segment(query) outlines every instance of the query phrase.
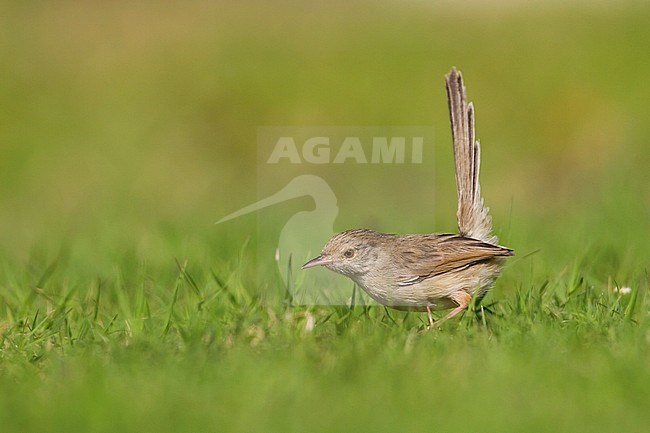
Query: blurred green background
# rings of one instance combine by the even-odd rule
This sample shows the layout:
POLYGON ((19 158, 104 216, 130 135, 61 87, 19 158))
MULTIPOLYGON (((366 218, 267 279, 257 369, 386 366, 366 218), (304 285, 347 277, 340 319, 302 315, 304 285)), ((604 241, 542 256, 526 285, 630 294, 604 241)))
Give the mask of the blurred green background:
MULTIPOLYGON (((0 1, 0 331, 5 332, 48 306, 37 306, 33 293, 62 294, 72 287, 81 299, 107 286, 106 323, 115 313, 117 327, 129 307, 109 287, 132 289, 140 285, 161 298, 151 306, 162 309, 171 297, 178 270, 173 259, 186 260, 198 275, 214 269, 240 269, 244 287, 254 281, 246 257, 254 253, 256 219, 251 214, 227 227, 213 225, 219 218, 257 200, 256 127, 264 125, 422 125, 435 127, 435 156, 379 194, 359 193, 375 179, 363 171, 350 187, 337 189, 340 211, 335 230, 364 226, 395 232, 455 231, 455 190, 444 78, 451 65, 461 68, 477 112, 477 133, 483 145, 482 189, 502 243, 518 252, 490 296, 501 300, 555 278, 587 278, 598 291, 624 286, 647 292, 650 236, 650 85, 650 8, 647 2, 409 2, 254 2, 22 2, 0 1), (54 273, 52 284, 39 287, 54 273)), ((204 370, 214 354, 198 355, 205 375, 191 376, 194 360, 166 358, 151 340, 136 363, 129 364, 132 354, 99 354, 89 367, 37 364, 52 346, 39 340, 37 349, 13 352, 6 339, 0 353, 0 371, 19 400, 3 399, 6 411, 47 425, 51 417, 20 405, 32 395, 19 384, 33 373, 26 386, 40 389, 35 402, 49 402, 50 393, 63 389, 65 407, 54 425, 101 431, 92 421, 67 420, 81 399, 91 419, 110 420, 115 411, 126 410, 126 417, 165 411, 166 417, 149 416, 148 425, 163 429, 189 425, 216 405, 233 415, 230 428, 244 430, 256 423, 224 394, 212 402, 213 383, 242 391, 261 412, 260 422, 270 422, 277 410, 286 416, 267 426, 282 430, 298 429, 285 402, 304 385, 314 398, 322 391, 333 405, 342 386, 351 406, 359 389, 368 389, 371 407, 374 384, 382 382, 385 391, 412 392, 388 370, 428 375, 426 348, 400 362, 401 351, 379 354, 380 363, 355 382, 355 366, 373 356, 386 335, 360 325, 370 342, 345 355, 351 346, 331 340, 321 354, 318 339, 296 353, 277 331, 271 348, 229 351, 222 370, 204 370), (292 362, 308 365, 295 377, 286 369, 270 382, 279 366, 292 362), (161 403, 154 397, 177 393, 187 385, 187 400, 161 403), (338 377, 317 379, 323 364, 338 377), (120 398, 130 393, 142 405, 128 406, 120 398), (205 399, 189 405, 190 391, 205 399), (255 364, 253 356, 269 357, 269 363, 255 364), (92 398, 113 403, 91 406, 92 398), (269 409, 265 397, 279 397, 269 409), (74 368, 90 370, 76 377, 74 368), (95 392, 84 381, 99 384, 95 392)), ((503 406, 519 404, 520 385, 547 396, 546 406, 526 406, 524 412, 551 431, 555 425, 543 409, 562 412, 562 421, 575 428, 584 420, 565 406, 561 396, 592 392, 585 414, 600 415, 598 408, 625 394, 615 383, 635 391, 647 378, 648 338, 632 332, 613 360, 600 351, 572 353, 581 331, 572 334, 537 333, 539 346, 522 344, 495 348, 491 338, 466 352, 453 336, 423 341, 438 345, 437 367, 449 367, 443 353, 448 350, 462 361, 443 384, 455 397, 438 408, 462 418, 462 397, 475 388, 461 381, 465 370, 484 357, 495 378, 477 384, 477 394, 486 397, 514 372, 517 382, 503 388, 503 406), (527 375, 532 358, 544 372, 584 361, 586 371, 568 369, 566 374, 607 377, 602 388, 586 379, 564 393, 566 375, 550 373, 536 381, 527 375), (565 351, 551 357, 557 342, 565 351), (641 375, 637 382, 626 365, 641 375)), ((260 215, 282 221, 310 204, 304 199, 264 211, 260 215)), ((499 412, 493 429, 535 430, 507 410, 499 412)), ((359 411, 356 425, 377 429, 401 425, 397 414, 373 425, 370 411, 359 411)), ((327 406, 305 404, 299 407, 328 420, 327 406)), ((431 397, 421 389, 399 408, 431 397)), ((604 341, 616 340, 604 328, 591 324, 604 341)), ((275 232, 258 241, 275 247, 275 232)), ((591 427, 616 427, 615 417, 591 427)), ((256 341, 248 328, 242 341, 256 341)), ((234 344, 225 337, 219 351, 234 344)), ((338 416, 351 415, 338 407, 338 416)))
MULTIPOLYGON (((539 249, 549 262, 559 264, 595 244, 604 245, 641 264, 647 265, 648 216, 650 212, 649 173, 648 73, 649 13, 645 3, 607 4, 529 5, 517 2, 474 2, 464 5, 390 2, 278 3, 246 2, 237 5, 225 2, 86 3, 66 2, 47 3, 3 2, 1 18, 0 229, 1 248, 8 257, 24 263, 37 243, 55 249, 64 241, 90 265, 109 266, 107 258, 129 250, 153 258, 170 243, 180 256, 188 256, 203 244, 202 253, 227 258, 230 251, 215 245, 238 243, 239 235, 212 225, 218 218, 256 199, 255 158, 257 125, 432 125, 436 131, 435 167, 404 180, 398 191, 404 202, 412 204, 396 222, 392 215, 372 215, 374 224, 392 231, 453 231, 455 195, 443 76, 453 64, 462 69, 477 108, 478 134, 484 145, 482 187, 501 237, 522 253, 539 249)), ((341 212, 336 229, 363 224, 364 198, 352 188, 338 191, 341 212)), ((388 190, 381 200, 389 203, 396 194, 388 190)))

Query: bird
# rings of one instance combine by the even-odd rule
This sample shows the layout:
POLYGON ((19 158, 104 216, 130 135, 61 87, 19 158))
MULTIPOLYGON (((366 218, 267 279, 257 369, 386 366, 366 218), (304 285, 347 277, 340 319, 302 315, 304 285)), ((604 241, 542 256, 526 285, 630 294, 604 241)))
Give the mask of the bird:
POLYGON ((492 232, 492 222, 489 210, 484 204, 479 182, 480 156, 480 143, 475 137, 474 105, 467 102, 466 90, 461 72, 453 67, 445 77, 452 135, 458 203, 457 212, 458 234, 392 234, 378 232, 367 228, 346 230, 333 236, 325 245, 320 254, 303 265, 302 269, 321 266, 351 279, 373 299, 382 305, 396 309, 426 312, 430 329, 450 319, 468 308, 473 297, 480 302, 502 271, 507 257, 515 255, 513 250, 498 244, 498 239, 492 232), (431 310, 450 310, 443 318, 434 321, 431 310))

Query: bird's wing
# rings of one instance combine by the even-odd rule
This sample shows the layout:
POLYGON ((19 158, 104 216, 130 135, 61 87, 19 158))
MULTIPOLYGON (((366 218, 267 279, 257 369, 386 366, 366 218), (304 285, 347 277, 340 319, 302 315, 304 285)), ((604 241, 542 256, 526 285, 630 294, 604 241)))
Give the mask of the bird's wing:
POLYGON ((437 235, 419 236, 415 235, 418 239, 406 237, 403 241, 398 243, 398 248, 395 249, 395 261, 401 261, 407 266, 400 266, 400 272, 397 276, 398 286, 404 286, 415 284, 432 277, 464 268, 495 257, 513 255, 512 250, 500 246, 489 244, 479 240, 458 235, 437 235))

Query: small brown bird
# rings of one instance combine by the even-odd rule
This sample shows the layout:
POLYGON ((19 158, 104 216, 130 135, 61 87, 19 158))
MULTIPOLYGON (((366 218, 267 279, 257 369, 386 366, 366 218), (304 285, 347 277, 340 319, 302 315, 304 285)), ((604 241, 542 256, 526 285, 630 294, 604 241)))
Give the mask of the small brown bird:
POLYGON ((304 264, 303 269, 321 265, 333 271, 349 277, 375 300, 383 305, 402 310, 427 311, 430 327, 434 324, 431 309, 454 309, 436 323, 441 323, 467 308, 472 297, 481 300, 503 269, 505 257, 514 255, 511 249, 497 245, 497 237, 491 234, 492 226, 489 209, 484 206, 479 184, 480 144, 475 138, 473 103, 468 103, 461 73, 453 67, 446 77, 446 85, 452 130, 458 201, 457 217, 459 234, 386 234, 366 229, 347 230, 332 237, 325 246, 320 255, 304 264))

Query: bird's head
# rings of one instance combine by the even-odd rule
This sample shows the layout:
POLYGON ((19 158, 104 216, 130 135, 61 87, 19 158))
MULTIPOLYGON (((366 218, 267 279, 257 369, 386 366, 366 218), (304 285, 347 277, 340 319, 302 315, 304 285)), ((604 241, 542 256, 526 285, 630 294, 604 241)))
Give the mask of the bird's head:
POLYGON ((355 229, 342 232, 332 237, 324 247, 320 255, 310 260, 301 267, 305 269, 317 266, 323 266, 333 271, 349 277, 356 277, 367 273, 373 266, 376 262, 379 252, 378 246, 381 244, 382 238, 389 235, 382 234, 368 229, 355 229))

